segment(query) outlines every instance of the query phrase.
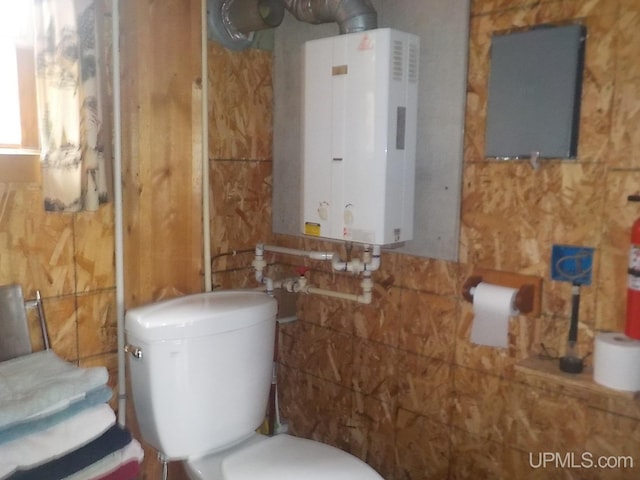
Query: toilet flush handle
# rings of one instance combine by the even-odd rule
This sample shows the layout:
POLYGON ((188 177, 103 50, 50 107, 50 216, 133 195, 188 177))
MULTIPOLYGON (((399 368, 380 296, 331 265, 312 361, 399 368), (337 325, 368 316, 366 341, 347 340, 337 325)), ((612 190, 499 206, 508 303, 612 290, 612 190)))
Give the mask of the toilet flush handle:
POLYGON ((137 359, 141 359, 143 355, 142 349, 140 347, 129 344, 125 344, 124 351, 130 353, 132 357, 136 358, 137 359))

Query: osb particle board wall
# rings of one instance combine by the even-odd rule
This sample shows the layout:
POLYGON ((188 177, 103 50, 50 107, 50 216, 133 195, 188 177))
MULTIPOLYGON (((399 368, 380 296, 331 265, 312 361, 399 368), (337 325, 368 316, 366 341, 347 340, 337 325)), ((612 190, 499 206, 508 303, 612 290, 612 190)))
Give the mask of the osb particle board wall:
POLYGON ((211 199, 211 239, 213 282, 213 288, 250 286, 253 276, 248 268, 251 263, 253 252, 257 243, 270 241, 272 158, 272 109, 273 97, 271 53, 255 49, 238 52, 231 51, 214 42, 208 43, 209 84, 209 144, 211 199))
MULTIPOLYGON (((640 214, 638 207, 626 202, 627 195, 640 189, 639 165, 634 156, 640 149, 640 136, 635 128, 640 116, 640 71, 636 63, 640 50, 640 4, 634 0, 529 2, 504 0, 473 3, 472 8, 464 156, 461 255, 459 264, 384 253, 372 307, 364 307, 338 301, 306 297, 299 303, 300 322, 282 327, 280 349, 281 406, 294 432, 340 446, 362 457, 389 479, 633 478, 635 471, 621 468, 604 472, 562 468, 532 469, 529 455, 547 451, 632 456, 636 470, 640 460, 640 409, 636 401, 604 391, 599 393, 513 371, 514 364, 540 351, 543 342, 550 352, 562 353, 567 334, 570 305, 570 286, 549 280, 549 256, 553 243, 583 245, 597 248, 593 286, 583 288, 579 333, 582 355, 592 351, 593 335, 600 329, 621 329, 624 320, 625 276, 630 223, 640 214), (483 158, 490 34, 513 28, 577 20, 587 25, 588 35, 578 160, 570 162, 548 161, 534 172, 527 162, 488 162, 483 158), (461 299, 460 286, 476 267, 543 276, 543 314, 538 318, 519 317, 510 323, 510 348, 499 350, 472 345, 468 339, 473 316, 471 305, 461 299)), ((311 281, 357 291, 357 282, 312 265, 311 281)), ((281 236, 278 241, 286 245, 328 247, 281 236)))
MULTIPOLYGON (((40 186, 29 184, 0 184, 0 284, 19 283, 26 299, 35 298, 35 291, 39 289, 43 298, 52 348, 63 358, 82 364, 104 363, 115 372, 116 362, 115 294, 113 264, 113 210, 109 205, 101 207, 99 211, 74 214, 52 214, 44 212, 40 186)), ((30 323, 34 348, 41 348, 40 330, 35 318, 30 323)))

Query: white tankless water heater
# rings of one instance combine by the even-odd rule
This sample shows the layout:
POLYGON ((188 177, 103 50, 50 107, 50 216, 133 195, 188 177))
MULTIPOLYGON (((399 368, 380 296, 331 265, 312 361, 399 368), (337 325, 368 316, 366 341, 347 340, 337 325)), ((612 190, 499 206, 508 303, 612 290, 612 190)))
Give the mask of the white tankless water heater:
POLYGON ((304 79, 303 116, 304 125, 303 172, 303 233, 309 236, 351 241, 375 245, 386 245, 412 240, 414 207, 419 37, 388 28, 382 28, 306 42, 304 49, 304 79))

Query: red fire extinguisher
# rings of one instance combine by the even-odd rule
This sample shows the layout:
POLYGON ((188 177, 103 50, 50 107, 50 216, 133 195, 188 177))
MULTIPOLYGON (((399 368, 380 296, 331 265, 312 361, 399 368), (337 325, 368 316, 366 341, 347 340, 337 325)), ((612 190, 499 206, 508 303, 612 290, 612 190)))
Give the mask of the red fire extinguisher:
MULTIPOLYGON (((628 272, 627 306, 626 315, 625 334, 629 337, 640 340, 640 218, 637 218, 633 224, 631 232, 631 241, 629 257, 628 272)), ((628 196, 628 201, 640 202, 640 194, 628 196)))

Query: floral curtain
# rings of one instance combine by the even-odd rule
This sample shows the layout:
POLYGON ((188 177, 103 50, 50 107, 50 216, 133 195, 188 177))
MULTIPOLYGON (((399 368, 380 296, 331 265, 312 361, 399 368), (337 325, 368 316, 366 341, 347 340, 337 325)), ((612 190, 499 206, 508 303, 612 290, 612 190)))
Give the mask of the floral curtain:
POLYGON ((36 71, 36 79, 41 150, 42 182, 45 210, 71 212, 83 210, 96 210, 100 204, 108 201, 108 191, 102 125, 102 112, 100 98, 99 52, 96 31, 96 8, 93 0, 35 0, 34 7, 36 71))

